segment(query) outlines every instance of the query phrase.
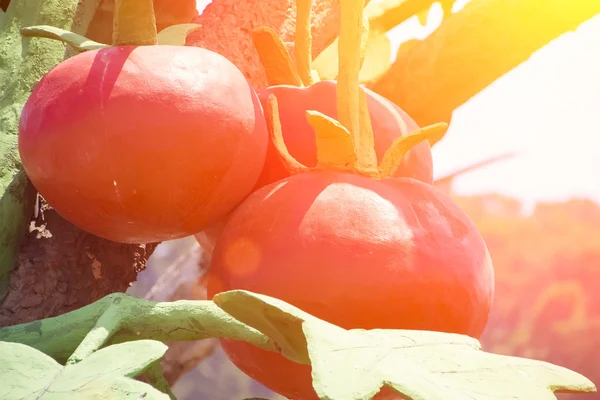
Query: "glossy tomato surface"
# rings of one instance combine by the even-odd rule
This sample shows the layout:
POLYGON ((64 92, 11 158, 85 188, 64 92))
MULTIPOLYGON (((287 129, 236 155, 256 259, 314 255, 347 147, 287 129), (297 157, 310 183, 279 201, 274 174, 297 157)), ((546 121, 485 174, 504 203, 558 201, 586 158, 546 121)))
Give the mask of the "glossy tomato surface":
POLYGON ((247 196, 256 182, 264 163, 268 135, 260 101, 242 73, 229 61, 216 53, 196 47, 172 46, 125 46, 82 53, 63 62, 49 72, 35 88, 23 110, 20 123, 19 148, 24 167, 33 184, 55 210, 76 226, 98 236, 118 242, 143 243, 174 239, 194 234, 223 217, 247 196))
MULTIPOLYGON (((332 81, 321 81, 308 87, 285 86, 287 85, 274 86, 257 91, 264 108, 270 93, 277 97, 284 141, 291 155, 307 167, 315 166, 317 162, 317 153, 314 131, 307 121, 306 110, 314 110, 337 119, 336 92, 336 83, 332 81)), ((374 135, 375 150, 380 163, 385 152, 396 139, 419 128, 410 116, 393 103, 372 91, 365 89, 374 135)), ((427 142, 423 142, 408 152, 396 174, 399 177, 411 177, 429 183, 433 183, 433 171, 431 150, 427 142)), ((289 176, 278 156, 274 147, 270 143, 265 164, 257 188, 289 176)))
MULTIPOLYGON (((494 273, 487 247, 473 223, 448 197, 436 188, 411 178, 394 178, 380 181, 352 174, 329 172, 312 172, 299 174, 262 188, 248 197, 230 216, 214 250, 208 280, 209 296, 225 290, 242 289, 276 297, 318 317, 345 328, 421 329, 465 334, 478 338, 486 326, 494 291, 494 273)), ((223 340, 223 347, 233 362, 245 373, 288 398, 299 400, 317 399, 311 387, 310 368, 287 360, 277 353, 264 351, 243 342, 223 340)))

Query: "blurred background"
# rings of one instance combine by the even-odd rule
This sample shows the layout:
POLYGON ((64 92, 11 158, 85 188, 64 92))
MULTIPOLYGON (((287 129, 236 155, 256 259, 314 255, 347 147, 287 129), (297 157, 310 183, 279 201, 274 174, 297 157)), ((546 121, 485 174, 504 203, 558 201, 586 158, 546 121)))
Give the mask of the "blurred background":
MULTIPOLYGON (((536 52, 530 59, 499 79, 455 111, 447 135, 433 150, 436 175, 441 177, 484 159, 507 153, 516 153, 514 157, 456 177, 445 188, 477 225, 487 242, 496 270, 496 295, 490 322, 482 340, 485 349, 492 352, 546 360, 576 370, 600 385, 600 151, 598 116, 600 112, 600 15, 536 52)), ((179 399, 233 400, 251 397, 280 398, 239 372, 222 353, 214 340, 193 344, 176 344, 171 356, 178 359, 165 374, 180 378, 173 389, 179 399)), ((204 297, 202 277, 209 260, 194 238, 161 244, 131 290, 131 294, 156 300, 204 297), (165 286, 158 278, 166 273, 165 286)), ((388 35, 395 47, 412 38, 423 39, 438 27, 442 18, 441 6, 437 4, 430 10, 425 27, 414 17, 392 30, 388 35)), ((598 393, 573 397, 582 400, 600 399, 598 393)), ((459 10, 469 1, 456 1, 452 12, 459 10)), ((201 10, 210 2, 199 0, 197 9, 201 10)))

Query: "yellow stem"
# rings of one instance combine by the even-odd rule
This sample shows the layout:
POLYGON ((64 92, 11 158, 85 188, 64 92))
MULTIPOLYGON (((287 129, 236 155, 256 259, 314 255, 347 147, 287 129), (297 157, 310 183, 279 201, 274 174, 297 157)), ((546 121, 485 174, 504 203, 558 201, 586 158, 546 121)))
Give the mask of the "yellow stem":
POLYGON ((295 51, 296 63, 298 72, 305 86, 309 86, 315 83, 312 71, 312 33, 311 35, 312 0, 296 0, 296 14, 295 51))
POLYGON ((374 132, 373 131, 365 91, 359 86, 359 127, 358 142, 355 141, 355 151, 358 157, 357 164, 359 170, 375 172, 377 169, 377 156, 375 150, 374 132))
POLYGON ((152 0, 115 0, 113 19, 113 46, 134 45, 157 45, 157 35, 156 20, 152 0))
POLYGON ((316 137, 317 159, 317 169, 337 169, 350 170, 355 168, 357 159, 352 138, 349 132, 336 120, 316 111, 307 111, 307 120, 315 132, 316 137))
POLYGON ((448 124, 444 122, 439 123, 424 127, 410 134, 398 138, 390 147, 386 152, 380 165, 379 166, 379 174, 381 178, 389 177, 393 176, 396 171, 400 166, 403 158, 407 152, 420 143, 427 140, 429 141, 433 139, 440 140, 446 132, 448 128, 448 124))
POLYGON ((285 46, 278 35, 273 29, 263 26, 255 29, 252 33, 253 42, 266 73, 268 82, 270 86, 279 85, 290 85, 302 87, 303 83, 293 63, 285 46))
POLYGON ((275 95, 271 94, 267 100, 267 106, 264 111, 271 142, 275 148, 280 159, 290 174, 301 172, 307 170, 307 167, 299 162, 289 153, 283 137, 278 107, 278 103, 275 95))
POLYGON ((363 92, 359 85, 359 75, 366 44, 365 35, 364 0, 345 0, 340 3, 341 13, 341 23, 339 41, 339 70, 337 84, 337 106, 338 120, 350 133, 354 142, 357 159, 357 169, 362 170, 368 170, 376 168, 376 158, 373 145, 373 135, 365 99, 362 100, 363 92))

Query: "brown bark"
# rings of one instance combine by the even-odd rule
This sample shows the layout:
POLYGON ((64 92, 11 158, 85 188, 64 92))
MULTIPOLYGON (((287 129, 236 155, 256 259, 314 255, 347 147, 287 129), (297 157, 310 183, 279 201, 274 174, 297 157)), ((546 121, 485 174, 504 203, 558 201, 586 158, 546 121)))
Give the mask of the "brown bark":
POLYGON ((535 51, 562 34, 575 29, 583 22, 600 13, 600 1, 582 0, 474 0, 461 11, 448 17, 437 30, 426 39, 400 49, 397 59, 389 71, 376 82, 370 88, 393 101, 407 112, 422 126, 442 121, 449 121, 454 110, 494 81, 529 58, 535 51))
POLYGON ((76 309, 93 302, 112 292, 124 292, 136 278, 137 272, 145 268, 146 261, 157 245, 128 245, 107 241, 89 234, 75 227, 66 221, 55 212, 39 197, 39 206, 28 233, 22 244, 15 268, 10 272, 8 293, 0 307, 0 326, 7 326, 55 316, 76 309))

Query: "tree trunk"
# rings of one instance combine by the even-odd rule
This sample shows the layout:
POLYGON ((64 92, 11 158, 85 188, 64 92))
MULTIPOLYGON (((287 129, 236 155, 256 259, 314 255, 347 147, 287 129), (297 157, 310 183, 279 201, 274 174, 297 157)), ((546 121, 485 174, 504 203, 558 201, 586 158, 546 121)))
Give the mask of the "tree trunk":
POLYGON ((39 210, 33 220, 19 253, 16 266, 10 273, 8 293, 0 308, 0 326, 13 325, 62 314, 93 302, 112 292, 124 292, 136 278, 138 272, 145 268, 147 258, 151 255, 157 244, 143 245, 129 245, 117 243, 98 238, 75 227, 57 214, 38 196, 39 210))

